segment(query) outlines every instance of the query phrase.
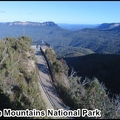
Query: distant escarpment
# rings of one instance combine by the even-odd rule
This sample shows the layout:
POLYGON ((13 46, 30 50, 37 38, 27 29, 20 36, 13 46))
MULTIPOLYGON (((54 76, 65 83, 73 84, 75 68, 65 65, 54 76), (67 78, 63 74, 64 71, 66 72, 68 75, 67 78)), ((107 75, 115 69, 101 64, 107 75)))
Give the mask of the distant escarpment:
POLYGON ((120 28, 120 23, 104 23, 97 27, 99 30, 110 30, 118 28, 120 28))
POLYGON ((14 26, 52 26, 57 25, 53 22, 45 22, 41 23, 37 22, 32 22, 28 21, 24 22, 18 21, 14 21, 16 22, 8 22, 3 24, 2 22, 0 25, 14 26))
POLYGON ((53 22, 45 22, 41 23, 37 22, 32 22, 28 21, 26 22, 14 21, 16 22, 12 22, 0 23, 0 39, 2 39, 8 36, 10 37, 14 37, 16 38, 20 36, 29 36, 33 39, 33 43, 34 41, 38 41, 42 39, 45 41, 50 40, 56 39, 55 34, 57 37, 57 39, 59 34, 60 36, 61 30, 64 35, 65 33, 58 25, 53 22))

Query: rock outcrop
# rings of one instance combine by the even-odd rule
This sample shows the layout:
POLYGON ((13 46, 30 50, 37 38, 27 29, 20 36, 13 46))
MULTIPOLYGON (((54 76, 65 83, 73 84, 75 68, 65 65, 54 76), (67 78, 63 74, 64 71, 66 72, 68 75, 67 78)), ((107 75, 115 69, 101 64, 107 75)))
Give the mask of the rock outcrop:
POLYGON ((0 25, 4 25, 13 26, 52 26, 57 25, 55 23, 50 21, 51 22, 45 22, 41 23, 37 22, 32 22, 28 21, 24 22, 18 21, 13 22, 1 23, 0 25))

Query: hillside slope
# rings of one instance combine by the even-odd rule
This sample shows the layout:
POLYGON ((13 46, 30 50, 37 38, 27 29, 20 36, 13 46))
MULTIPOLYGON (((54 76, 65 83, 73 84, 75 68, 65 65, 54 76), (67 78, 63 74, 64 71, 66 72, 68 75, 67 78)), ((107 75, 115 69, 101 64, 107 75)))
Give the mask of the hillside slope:
POLYGON ((54 48, 54 49, 57 55, 57 58, 63 58, 66 57, 64 58, 69 57, 81 56, 96 53, 92 51, 92 50, 79 47, 65 46, 67 47, 63 46, 57 46, 55 47, 54 48))
POLYGON ((72 37, 71 35, 72 39, 72 40, 70 44, 69 45, 69 46, 78 47, 88 48, 92 50, 97 53, 104 53, 104 54, 108 53, 111 54, 109 53, 116 54, 120 54, 120 32, 116 31, 103 31, 92 29, 84 29, 73 33, 72 37))
POLYGON ((105 83, 105 85, 110 93, 116 94, 120 94, 120 86, 119 88, 120 80, 120 73, 119 75, 120 67, 120 55, 108 54, 91 54, 89 55, 77 57, 73 57, 65 58, 64 59, 67 63, 69 67, 70 67, 70 66, 74 68, 77 73, 77 75, 81 76, 83 80, 85 77, 89 77, 91 80, 93 77, 97 77, 99 81, 105 83))
MULTIPOLYGON (((93 79, 86 78, 83 80, 81 80, 81 77, 76 76, 76 72, 74 71, 73 70, 68 78, 67 73, 68 67, 66 63, 63 59, 58 60, 57 61, 55 52, 52 48, 48 48, 45 52, 51 65, 53 76, 54 74, 54 79, 53 84, 57 90, 60 95, 63 99, 67 106, 68 105, 72 110, 81 109, 88 109, 93 110, 98 109, 101 111, 101 115, 99 118, 102 119, 109 118, 111 119, 120 118, 119 110, 120 104, 120 100, 119 102, 120 97, 111 100, 106 93, 104 85, 100 83, 98 79, 94 77, 93 79)), ((86 115, 85 117, 80 116, 76 118, 90 118, 86 115)), ((75 61, 72 61, 74 64, 79 62, 75 61)), ((84 68, 80 68, 81 71, 85 69, 84 68)), ((90 117, 93 118, 97 118, 99 117, 90 117)), ((84 57, 86 56, 81 56, 84 57)), ((90 56, 89 54, 88 56, 90 56)), ((92 56, 94 56, 93 54, 92 56)))
POLYGON ((13 38, 7 38, 7 37, 0 41, 0 110, 6 109, 21 110, 31 109, 46 110, 45 102, 43 100, 41 96, 41 92, 39 88, 38 79, 38 74, 36 66, 36 61, 35 57, 34 52, 30 47, 32 42, 31 38, 30 38, 26 36, 22 36, 17 39, 13 38))

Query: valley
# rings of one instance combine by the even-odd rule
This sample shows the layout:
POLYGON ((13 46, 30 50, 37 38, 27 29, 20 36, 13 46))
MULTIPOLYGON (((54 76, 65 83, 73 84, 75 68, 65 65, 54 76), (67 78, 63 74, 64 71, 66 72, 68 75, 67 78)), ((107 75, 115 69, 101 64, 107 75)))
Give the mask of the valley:
MULTIPOLYGON (((61 28, 61 27, 53 22, 50 21, 42 23, 26 21, 28 22, 24 22, 16 21, 14 22, 0 23, 0 28, 1 32, 0 33, 0 37, 1 39, 7 36, 9 37, 13 37, 17 38, 18 36, 25 35, 29 36, 33 39, 32 44, 36 45, 37 44, 42 40, 48 43, 56 53, 58 59, 63 58, 65 59, 68 65, 73 67, 77 72, 78 70, 78 75, 90 77, 91 78, 95 76, 102 82, 105 82, 106 86, 108 86, 111 90, 111 85, 115 85, 113 84, 114 82, 116 86, 119 82, 118 78, 119 79, 120 79, 118 70, 119 71, 118 67, 119 63, 116 63, 119 61, 120 47, 120 34, 119 23, 104 23, 98 26, 97 25, 93 27, 89 28, 85 28, 85 24, 83 29, 70 31, 72 30, 70 30, 61 28), (114 62, 114 64, 109 70, 109 68, 114 62), (112 81, 109 86, 108 81, 112 81), (102 66, 107 66, 107 68, 106 69, 102 66), (97 69, 99 71, 95 73, 94 73, 97 69), (116 55, 118 55, 118 57, 116 60, 116 55), (75 62, 71 62, 75 60, 78 60, 75 62), (99 62, 100 60, 104 62, 99 62), (82 58, 86 58, 85 60, 82 58), (91 66, 93 67, 88 67, 91 66)), ((113 94, 114 93, 119 93, 120 91, 113 90, 113 94)), ((86 27, 90 27, 90 26, 91 25, 86 25, 86 27)), ((115 89, 117 87, 112 87, 112 89, 115 89)), ((69 24, 66 24, 66 26, 70 26, 69 24)), ((75 28, 77 26, 71 26, 75 28)))
MULTIPOLYGON (((114 94, 119 94, 120 92, 120 86, 119 88, 120 80, 120 73, 119 75, 120 67, 120 57, 119 55, 109 54, 91 54, 89 55, 80 56, 74 57, 67 57, 63 59, 67 62, 67 65, 72 67, 77 73, 77 75, 81 77, 81 80, 84 80, 86 76, 87 77, 91 79, 93 79, 95 76, 101 82, 99 83, 104 83, 106 88, 107 88, 107 92, 109 92, 109 95, 112 96, 114 94)), ((69 71, 69 75, 71 72, 71 68, 69 71)))
MULTIPOLYGON (((120 82, 120 73, 119 75, 120 67, 120 30, 119 23, 105 23, 98 26, 88 26, 88 29, 84 26, 78 27, 71 27, 70 29, 66 27, 61 27, 53 22, 51 21, 46 22, 42 23, 29 21, 25 22, 16 21, 14 22, 0 23, 0 52, 1 50, 0 57, 1 61, 0 62, 1 87, 0 89, 1 93, 0 95, 2 104, 5 98, 9 103, 5 106, 15 108, 26 108, 25 104, 28 108, 34 108, 34 106, 39 109, 46 109, 46 105, 44 102, 41 93, 38 98, 35 93, 39 94, 39 86, 35 84, 36 80, 38 82, 37 76, 40 70, 44 73, 45 72, 43 68, 42 64, 38 64, 38 68, 36 67, 37 59, 34 54, 34 51, 29 46, 36 45, 40 45, 41 41, 50 45, 45 51, 46 56, 47 56, 52 68, 53 75, 55 79, 52 83, 62 99, 64 103, 72 109, 72 110, 80 108, 94 109, 95 108, 100 107, 101 110, 105 110, 103 118, 111 118, 110 115, 120 117, 114 114, 114 109, 118 109, 119 106, 109 100, 110 98, 114 98, 118 100, 116 96, 120 94, 120 90, 119 86, 120 82), (16 72, 13 68, 11 72, 9 69, 15 61, 19 60, 20 54, 22 57, 19 62, 16 63, 16 72), (107 109, 110 109, 109 115, 106 114, 107 109), (35 99, 31 99, 32 97, 36 97, 36 101, 33 103, 35 99), (29 103, 25 103, 28 99, 29 103), (41 103, 37 103, 40 99, 41 103), (116 108, 111 108, 113 105, 116 108), (5 83, 3 79, 6 79, 5 83), (33 87, 29 87, 30 84, 33 87), (9 84, 9 79, 11 80, 9 84), (102 104, 105 103, 105 106, 102 104)), ((0 106, 2 110, 6 104, 3 104, 3 106, 0 106)), ((46 86, 46 90, 49 91, 49 90, 46 86)), ((43 78, 43 84, 45 81, 43 78)), ((36 55, 38 57, 37 52, 36 55)))
POLYGON ((67 24, 57 23, 57 25, 64 29, 70 30, 71 31, 75 31, 80 30, 86 28, 96 28, 96 27, 100 25, 98 24, 67 24))

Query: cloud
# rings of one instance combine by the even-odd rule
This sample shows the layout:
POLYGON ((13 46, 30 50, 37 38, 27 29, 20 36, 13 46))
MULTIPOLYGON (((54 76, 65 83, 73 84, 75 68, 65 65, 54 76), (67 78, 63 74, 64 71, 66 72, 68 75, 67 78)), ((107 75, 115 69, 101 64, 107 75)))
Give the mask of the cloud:
POLYGON ((0 11, 0 13, 6 13, 6 11, 0 11))

